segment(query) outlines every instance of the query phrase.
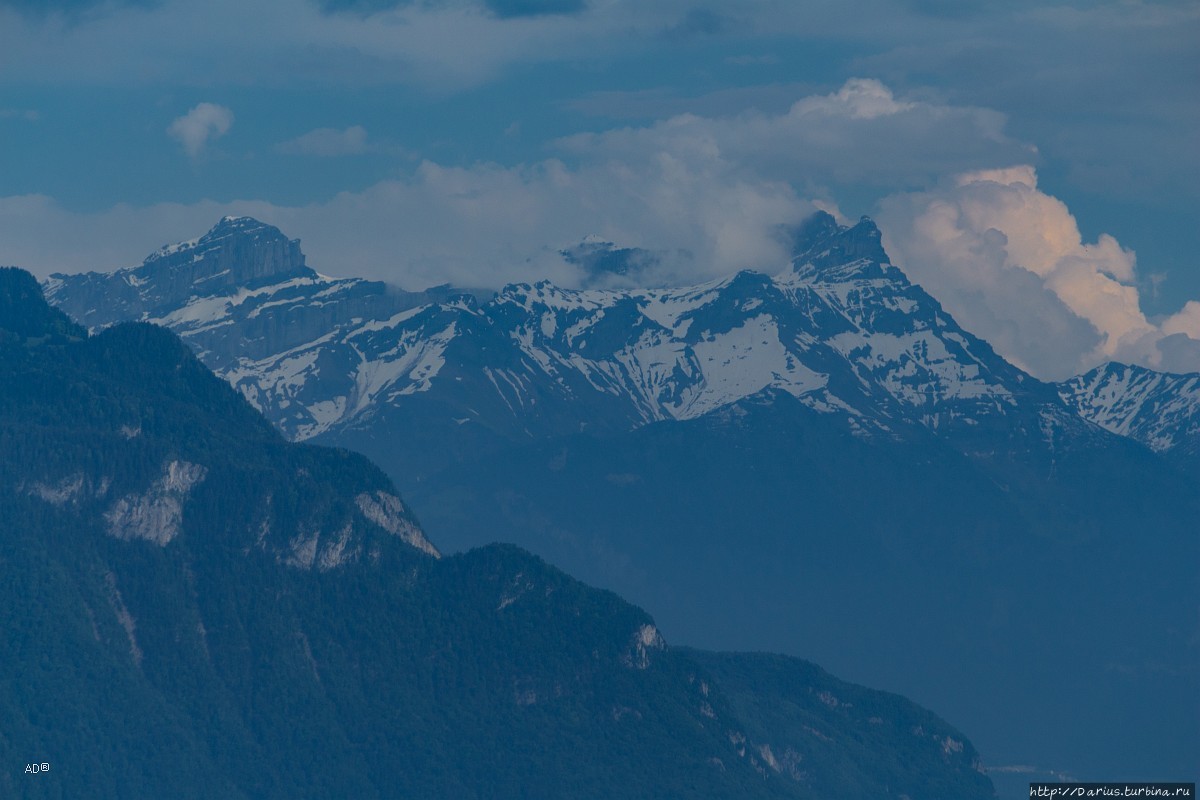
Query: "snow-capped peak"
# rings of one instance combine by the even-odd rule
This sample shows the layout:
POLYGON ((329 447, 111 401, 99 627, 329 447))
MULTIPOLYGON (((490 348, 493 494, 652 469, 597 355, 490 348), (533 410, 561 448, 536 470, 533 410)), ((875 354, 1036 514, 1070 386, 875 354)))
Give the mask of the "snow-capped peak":
MULTIPOLYGON (((455 419, 525 432, 634 427, 658 420, 695 418, 762 394, 783 392, 816 411, 852 419, 855 430, 887 430, 897 419, 913 419, 932 428, 1008 412, 1026 377, 957 325, 931 298, 888 263, 869 218, 847 228, 821 213, 796 229, 794 265, 774 277, 750 269, 698 285, 672 288, 564 289, 546 281, 508 285, 486 302, 467 302, 450 288, 414 295, 366 281, 325 279, 306 267, 297 242, 250 218, 227 218, 198 240, 130 271, 111 276, 57 276, 53 300, 92 326, 118 321, 96 309, 159 322, 181 333, 206 361, 292 437, 304 438, 354 425, 422 398, 457 410, 455 419)), ((607 243, 584 243, 601 255, 621 252, 607 243)))
POLYGON ((150 254, 140 266, 104 273, 52 276, 46 287, 46 297, 92 329, 125 320, 155 321, 173 327, 194 327, 220 323, 231 307, 243 303, 246 299, 306 285, 329 283, 307 267, 298 240, 290 240, 278 229, 249 217, 225 217, 201 237, 165 246, 150 254))

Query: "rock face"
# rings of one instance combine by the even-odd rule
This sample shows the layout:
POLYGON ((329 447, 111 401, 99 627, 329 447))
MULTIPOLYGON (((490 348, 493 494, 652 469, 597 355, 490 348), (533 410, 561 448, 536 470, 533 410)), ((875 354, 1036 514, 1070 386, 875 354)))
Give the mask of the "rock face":
POLYGON ((401 500, 395 495, 380 490, 373 493, 362 493, 356 496, 356 504, 365 518, 414 547, 433 556, 438 557, 437 550, 429 543, 420 529, 407 513, 401 500))
POLYGON ((145 494, 132 494, 120 499, 105 514, 109 534, 118 539, 144 539, 164 546, 181 532, 184 504, 191 489, 207 476, 207 469, 201 465, 175 460, 166 464, 162 475, 145 494))
MULTIPOLYGON (((908 701, 824 677, 826 690, 884 704, 888 737, 875 737, 860 760, 867 723, 849 715, 821 727, 819 741, 795 726, 780 728, 735 714, 725 692, 693 656, 668 646, 647 614, 607 591, 591 589, 516 547, 496 545, 441 559, 387 478, 366 460, 349 452, 288 443, 167 331, 143 324, 117 325, 90 338, 46 304, 25 314, 32 277, 0 271, 0 662, 1 760, 15 764, 36 755, 54 765, 34 783, 16 770, 0 770, 0 795, 17 797, 422 798, 696 798, 700 800, 944 797, 987 800, 995 795, 975 750, 955 728, 908 701), (776 770, 768 748, 799 754, 821 770, 776 770)), ((822 703, 800 678, 762 703, 804 710, 822 703)), ((796 659, 783 659, 800 674, 820 670, 796 659)))
POLYGON ((111 283, 96 275, 83 285, 85 292, 103 291, 106 303, 92 309, 73 309, 73 315, 87 325, 108 324, 117 319, 134 320, 169 309, 176 309, 197 294, 214 295, 297 279, 317 279, 316 273, 307 268, 297 240, 288 240, 278 229, 245 217, 225 217, 208 233, 197 239, 164 247, 147 257, 137 275, 127 275, 122 284, 111 283))
POLYGON ((248 355, 253 358, 271 357, 326 336, 332 329, 386 318, 449 291, 436 289, 429 293, 407 293, 379 283, 355 279, 335 280, 320 275, 306 266, 297 240, 290 240, 276 228, 249 218, 226 218, 199 239, 163 247, 137 267, 110 274, 54 275, 46 284, 47 299, 94 331, 120 321, 151 321, 172 329, 215 364, 229 365, 248 355))

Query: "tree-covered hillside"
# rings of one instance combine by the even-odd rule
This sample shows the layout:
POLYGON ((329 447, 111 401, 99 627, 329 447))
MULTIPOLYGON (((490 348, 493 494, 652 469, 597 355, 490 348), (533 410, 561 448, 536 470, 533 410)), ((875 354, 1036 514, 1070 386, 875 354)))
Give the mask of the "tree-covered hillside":
POLYGON ((0 796, 41 798, 385 798, 804 798, 835 797, 988 798, 993 793, 973 748, 958 731, 906 700, 842 683, 796 659, 700 655, 668 647, 647 614, 610 593, 591 589, 516 547, 496 545, 441 559, 383 474, 363 458, 344 451, 288 444, 227 385, 208 373, 173 335, 147 325, 119 326, 90 338, 43 302, 31 275, 4 269, 0 274, 0 759, 0 796), (873 716, 830 710, 829 693, 876 710, 873 716), (761 707, 784 703, 795 713, 767 714, 761 707), (25 774, 29 763, 51 765, 47 772, 25 774))

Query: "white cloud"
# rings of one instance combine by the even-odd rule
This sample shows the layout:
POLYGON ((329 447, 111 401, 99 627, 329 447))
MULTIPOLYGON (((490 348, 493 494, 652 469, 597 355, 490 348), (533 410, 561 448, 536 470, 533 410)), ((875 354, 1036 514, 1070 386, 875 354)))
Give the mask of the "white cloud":
POLYGON ((777 227, 805 217, 815 209, 783 183, 745 181, 722 162, 693 155, 657 154, 637 164, 594 164, 571 169, 555 159, 514 169, 489 164, 460 169, 423 162, 411 179, 383 181, 361 192, 344 192, 324 202, 301 206, 281 206, 259 201, 157 205, 141 208, 118 206, 100 214, 71 213, 44 196, 0 197, 0 261, 26 267, 43 277, 53 271, 105 270, 135 264, 164 242, 197 236, 224 214, 248 214, 277 225, 289 235, 302 237, 312 265, 327 274, 378 277, 412 289, 448 282, 476 287, 547 278, 571 286, 582 278, 556 251, 594 233, 607 240, 671 252, 654 278, 662 281, 689 280, 723 274, 746 266, 783 264, 787 255, 776 235, 777 227))
MULTIPOLYGON (((1003 110, 1021 119, 1023 132, 1047 144, 1074 188, 1113 197, 1194 202, 1200 174, 1200 149, 1192 146, 1200 105, 1179 100, 1194 95, 1200 10, 1196 3, 1141 2, 1046 5, 1028 2, 993 4, 812 0, 748 0, 735 4, 713 0, 608 0, 585 3, 581 13, 505 18, 489 13, 479 0, 363 4, 379 13, 325 15, 312 0, 158 0, 153 3, 105 3, 69 24, 61 19, 0 9, 0 83, 21 86, 182 86, 353 87, 399 83, 451 91, 492 81, 514 65, 621 63, 627 59, 691 57, 663 35, 697 11, 728 23, 714 41, 775 47, 785 38, 788 52, 831 51, 830 60, 859 73, 888 76, 895 85, 933 84, 945 96, 1003 110)), ((639 89, 671 95, 671 87, 654 84, 659 70, 649 69, 639 89)), ((898 164, 904 154, 898 150, 877 161, 898 164)), ((611 104, 602 95, 589 103, 595 111, 611 104)), ((953 153, 955 139, 940 139, 953 153)), ((869 179, 881 185, 890 173, 869 179)), ((1007 161, 1033 161, 1027 154, 1007 161)))
POLYGON ((511 64, 555 61, 627 48, 630 35, 646 44, 679 10, 630 9, 623 4, 602 3, 586 13, 501 18, 475 2, 404 3, 370 14, 323 14, 318 3, 305 0, 209 0, 201 4, 184 0, 164 0, 158 3, 126 8, 111 7, 74 24, 25 18, 0 6, 0 51, 13 78, 42 83, 49 81, 117 84, 178 82, 193 86, 197 81, 257 85, 312 81, 353 85, 399 82, 453 89, 480 84, 511 64), (596 42, 606 42, 601 52, 596 50, 596 42))
POLYGON ((880 219, 889 255, 914 279, 939 299, 961 324, 989 341, 1001 354, 1040 377, 1059 380, 1108 360, 1126 361, 1156 368, 1200 370, 1200 358, 1189 361, 1187 338, 1200 339, 1200 304, 1191 303, 1177 314, 1156 325, 1141 310, 1134 254, 1105 233, 1094 243, 1084 243, 1075 220, 1063 202, 1038 190, 1036 171, 1028 165, 967 173, 928 192, 896 195, 883 201, 880 219))
POLYGON ((187 114, 175 119, 167 129, 169 135, 178 140, 190 157, 196 158, 204 151, 210 139, 216 139, 226 134, 230 129, 234 120, 233 114, 228 108, 208 102, 202 102, 190 110, 187 114))
POLYGON ((1034 149, 1005 135, 1005 116, 993 110, 897 98, 887 86, 874 79, 850 79, 836 92, 802 98, 781 115, 754 111, 735 116, 713 118, 686 113, 648 127, 623 129, 568 137, 559 144, 569 152, 594 158, 601 155, 627 160, 649 150, 667 152, 708 149, 754 173, 787 179, 807 194, 818 194, 832 186, 848 184, 909 188, 927 185, 943 174, 1029 159, 1034 149))
POLYGON ((1183 334, 1200 341, 1200 302, 1194 301, 1188 301, 1180 311, 1163 321, 1161 328, 1165 334, 1183 334))
POLYGON ((322 128, 313 130, 293 139, 280 143, 275 147, 276 151, 284 154, 326 157, 334 157, 366 153, 371 147, 366 129, 361 126, 352 126, 344 129, 322 128))
MULTIPOLYGON (((1005 356, 1042 378, 1062 378, 1111 358, 1176 370, 1200 370, 1200 302, 1164 320, 1148 320, 1140 308, 1135 256, 1109 235, 1087 244, 1065 204, 1039 190, 1033 166, 996 167, 1019 162, 1031 149, 1005 135, 1003 114, 897 95, 877 80, 854 79, 832 93, 801 98, 780 114, 756 112, 727 117, 679 116, 648 126, 573 136, 556 144, 574 163, 550 159, 535 164, 450 167, 425 160, 412 175, 306 205, 282 206, 262 201, 114 208, 101 214, 73 214, 40 196, 0 198, 0 261, 31 267, 39 274, 132 265, 166 240, 194 237, 224 213, 255 215, 302 239, 314 265, 327 273, 382 278, 412 289, 440 283, 495 287, 510 281, 548 278, 571 286, 582 277, 555 252, 591 233, 617 243, 671 254, 648 281, 697 281, 745 267, 776 270, 788 257, 777 231, 819 207, 837 209, 838 187, 879 180, 881 186, 936 186, 932 189, 891 195, 881 205, 885 243, 894 258, 968 328, 991 342, 1005 356)), ((337 154, 371 146, 364 128, 315 130, 281 146, 296 153, 337 154)), ((201 105, 179 121, 181 141, 195 153, 229 125, 220 107, 201 105)))
POLYGON ((54 271, 74 272, 89 270, 105 271, 137 263, 154 249, 166 243, 191 238, 211 226, 223 213, 224 205, 208 202, 189 205, 165 203, 147 207, 137 207, 121 204, 100 212, 88 213, 67 211, 46 195, 0 196, 0 264, 25 268, 42 278, 54 271))
MULTIPOLYGON (((798 117, 817 115, 825 117, 846 117, 852 119, 869 119, 894 115, 914 109, 917 104, 910 102, 898 102, 891 91, 876 79, 850 79, 835 93, 825 96, 810 97, 799 101, 792 108, 791 115, 798 117)), ((997 122, 1003 122, 998 117, 997 122)))
MULTIPOLYGON (((745 267, 780 269, 788 255, 778 229, 798 221, 818 206, 837 207, 827 185, 890 170, 903 184, 924 182, 928 172, 992 164, 996 151, 1026 153, 1026 149, 1002 135, 1003 116, 983 109, 958 108, 899 98, 878 81, 853 80, 836 92, 799 99, 784 113, 709 118, 686 114, 648 127, 622 129, 574 137, 558 143, 575 164, 552 159, 531 165, 450 167, 424 161, 410 179, 383 181, 366 190, 295 208, 254 202, 169 208, 172 219, 196 207, 195 229, 178 233, 190 237, 221 213, 255 213, 304 238, 315 262, 328 272, 385 277, 412 288, 448 281, 496 287, 506 281, 550 277, 569 282, 576 277, 554 252, 593 233, 616 243, 672 253, 652 279, 696 281, 745 267), (893 151, 917 150, 914 168, 896 166, 893 151)), ((285 144, 290 152, 334 154, 369 146, 364 128, 316 130, 285 144)), ((200 106, 174 126, 194 154, 228 122, 218 107, 200 106)), ((91 249, 54 255, 59 264, 49 264, 49 252, 30 247, 35 259, 18 261, 37 268, 107 268, 118 264, 87 262, 91 249)), ((145 231, 128 241, 144 241, 146 251, 160 244, 159 207, 146 209, 145 231)), ((128 250, 123 263, 135 263, 145 252, 128 250)), ((96 232, 101 237, 116 237, 119 225, 96 232)), ((25 235, 15 229, 7 234, 18 241, 25 235)), ((122 209, 118 217, 136 215, 133 209, 122 209)), ((55 208, 37 205, 46 214, 55 208)))
MULTIPOLYGON (((802 99, 783 114, 712 118, 684 115, 652 126, 574 137, 559 143, 577 162, 571 166, 553 158, 533 165, 449 167, 424 161, 410 179, 383 181, 361 192, 344 193, 320 203, 288 208, 261 202, 144 208, 145 223, 134 224, 138 210, 118 206, 111 226, 97 226, 82 218, 51 225, 91 231, 125 249, 123 259, 99 263, 92 248, 65 249, 29 244, 20 258, 5 258, 40 270, 106 268, 135 262, 178 227, 161 228, 165 220, 194 219, 194 227, 171 235, 193 236, 221 213, 250 213, 278 223, 292 235, 303 236, 315 262, 328 272, 384 277, 412 288, 448 281, 494 287, 506 281, 550 277, 569 282, 578 278, 554 253, 592 233, 617 243, 671 253, 653 279, 688 281, 708 278, 744 267, 780 268, 789 255, 777 232, 820 207, 837 207, 829 193, 808 191, 811 186, 837 180, 841 169, 858 176, 886 167, 888 143, 925 150, 927 161, 905 179, 914 181, 947 151, 951 156, 939 167, 986 164, 996 140, 1025 152, 998 132, 1003 119, 986 110, 953 108, 897 99, 880 82, 859 80, 831 94, 802 99), (849 153, 860 145, 870 156, 849 153)), ((329 154, 368 146, 365 129, 313 131, 287 144, 291 151, 329 154)), ((175 126, 193 153, 224 127, 218 107, 199 107, 175 126)), ((41 225, 1 231, 7 251, 21 252, 16 245, 41 225)), ((64 217, 53 203, 14 199, 28 213, 64 217)))

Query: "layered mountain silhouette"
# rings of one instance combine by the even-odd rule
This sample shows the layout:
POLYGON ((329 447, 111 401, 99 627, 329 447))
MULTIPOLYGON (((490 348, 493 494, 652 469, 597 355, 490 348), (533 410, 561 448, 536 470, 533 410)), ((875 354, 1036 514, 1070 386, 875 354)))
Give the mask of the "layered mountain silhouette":
POLYGON ((941 720, 901 697, 848 684, 796 658, 694 652, 669 647, 648 614, 607 592, 589 588, 523 550, 500 544, 442 558, 385 475, 361 456, 346 451, 288 443, 236 392, 206 369, 171 332, 143 323, 118 325, 92 336, 45 304, 31 275, 5 268, 0 271, 0 594, 6 616, 0 646, 2 794, 15 797, 254 797, 639 798, 992 797, 992 787, 969 740, 941 720), (17 764, 48 763, 49 770, 27 776, 17 764))
POLYGON ((694 419, 770 389, 780 391, 868 433, 887 433, 891 419, 934 427, 1009 413, 1019 407, 1018 398, 1062 408, 1054 392, 1005 363, 982 341, 959 328, 934 300, 887 263, 875 226, 868 219, 847 230, 822 213, 798 229, 794 265, 774 278, 747 270, 726 279, 683 289, 570 291, 544 283, 509 285, 486 302, 447 287, 414 294, 358 279, 327 279, 307 267, 297 245, 274 228, 246 218, 227 218, 197 241, 164 247, 140 267, 109 274, 53 277, 47 286, 49 299, 91 329, 133 319, 170 326, 294 440, 380 425, 376 420, 402 408, 409 419, 425 405, 470 433, 453 435, 518 441, 586 430, 623 432, 655 421, 694 419))
MULTIPOLYGON (((1059 386, 1040 381, 1007 363, 890 263, 870 219, 846 227, 821 213, 794 229, 794 258, 773 275, 749 270, 695 287, 569 290, 546 283, 509 285, 491 295, 445 287, 410 293, 374 281, 327 278, 305 266, 299 247, 275 228, 246 218, 227 218, 196 242, 166 247, 133 269, 49 279, 49 299, 81 323, 96 330, 124 319, 167 325, 291 439, 334 444, 365 453, 385 469, 447 552, 499 539, 519 543, 576 575, 652 608, 673 642, 809 654, 848 677, 908 693, 964 724, 992 763, 1031 766, 1099 779, 1192 772, 1200 746, 1197 610, 1197 473, 1193 453, 1196 376, 1163 376, 1112 365, 1059 386)), ((589 242, 567 254, 626 277, 648 254, 589 242)))

